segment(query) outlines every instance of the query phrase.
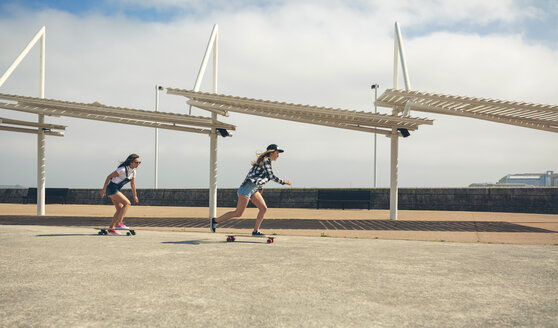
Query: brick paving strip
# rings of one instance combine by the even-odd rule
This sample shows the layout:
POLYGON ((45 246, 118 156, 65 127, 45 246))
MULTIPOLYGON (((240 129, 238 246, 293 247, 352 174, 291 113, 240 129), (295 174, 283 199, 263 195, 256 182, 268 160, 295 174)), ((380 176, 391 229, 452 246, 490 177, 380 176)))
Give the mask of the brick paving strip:
MULTIPOLYGON (((382 231, 436 231, 469 232, 546 233, 555 233, 556 231, 506 222, 498 221, 446 221, 380 220, 365 220, 361 219, 351 220, 289 219, 266 219, 264 223, 266 229, 341 230, 382 231)), ((112 219, 111 217, 63 216, 48 216, 42 217, 23 215, 0 215, 0 225, 33 225, 56 226, 81 226, 85 227, 96 226, 106 226, 112 219)), ((174 217, 162 218, 127 217, 125 223, 132 227, 183 228, 209 228, 208 218, 178 218, 174 217)), ((249 229, 253 227, 255 219, 232 219, 219 225, 219 228, 242 229, 249 229)))

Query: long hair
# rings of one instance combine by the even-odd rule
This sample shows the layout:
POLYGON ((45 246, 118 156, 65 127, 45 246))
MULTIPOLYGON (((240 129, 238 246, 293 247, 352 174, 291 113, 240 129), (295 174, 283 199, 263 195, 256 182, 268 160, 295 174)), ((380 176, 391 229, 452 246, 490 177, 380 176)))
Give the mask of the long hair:
POLYGON ((125 161, 121 162, 119 166, 117 167, 129 166, 135 159, 139 158, 139 155, 135 154, 130 154, 125 161))
POLYGON ((252 166, 257 166, 264 167, 264 160, 270 156, 270 154, 274 152, 275 150, 271 149, 273 150, 268 150, 260 154, 261 153, 257 153, 257 157, 256 161, 252 162, 252 166))

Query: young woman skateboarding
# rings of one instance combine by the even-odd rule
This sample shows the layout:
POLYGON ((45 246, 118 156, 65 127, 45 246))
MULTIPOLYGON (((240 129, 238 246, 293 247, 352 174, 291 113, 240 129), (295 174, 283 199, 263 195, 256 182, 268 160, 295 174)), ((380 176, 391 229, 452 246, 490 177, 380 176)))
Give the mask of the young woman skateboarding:
POLYGON ((120 228, 127 229, 123 222, 124 217, 131 204, 127 197, 120 191, 123 186, 129 182, 133 193, 134 203, 138 203, 139 201, 137 196, 135 183, 136 169, 141 163, 138 154, 131 154, 125 161, 120 164, 116 170, 107 176, 103 188, 100 192, 101 197, 105 197, 105 194, 111 199, 116 209, 112 222, 109 228, 108 232, 112 234, 119 234, 114 228, 120 228))
POLYGON ((291 181, 287 180, 283 180, 275 176, 272 170, 271 161, 275 161, 284 150, 278 149, 277 144, 270 144, 264 153, 260 154, 254 162, 244 181, 239 188, 237 193, 238 197, 237 205, 235 210, 228 212, 217 218, 211 218, 210 229, 215 233, 217 224, 232 218, 241 216, 250 201, 259 209, 256 221, 252 234, 254 236, 261 236, 265 235, 259 229, 267 209, 267 206, 264 199, 259 191, 266 182, 272 180, 280 184, 284 184, 291 185, 291 181))

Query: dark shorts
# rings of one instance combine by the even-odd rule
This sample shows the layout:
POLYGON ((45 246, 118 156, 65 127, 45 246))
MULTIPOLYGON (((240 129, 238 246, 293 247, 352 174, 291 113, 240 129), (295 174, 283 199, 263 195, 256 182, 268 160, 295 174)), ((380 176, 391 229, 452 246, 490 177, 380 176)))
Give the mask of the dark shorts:
POLYGON ((120 192, 120 187, 116 184, 111 181, 107 186, 106 191, 106 195, 107 197, 115 194, 119 192, 120 192))

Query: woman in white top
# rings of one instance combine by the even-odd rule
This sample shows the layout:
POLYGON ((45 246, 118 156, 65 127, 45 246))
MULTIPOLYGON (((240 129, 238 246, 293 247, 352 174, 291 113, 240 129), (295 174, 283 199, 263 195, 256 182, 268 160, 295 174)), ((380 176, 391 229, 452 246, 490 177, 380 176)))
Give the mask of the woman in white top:
POLYGON ((138 154, 131 154, 125 161, 121 163, 115 171, 108 175, 104 184, 103 188, 100 192, 101 197, 105 197, 105 193, 111 200, 116 208, 116 212, 113 217, 113 220, 109 228, 108 232, 112 234, 120 234, 114 229, 117 228, 127 229, 122 220, 131 204, 127 197, 120 191, 123 186, 129 182, 130 182, 135 204, 139 202, 137 195, 135 183, 136 169, 141 163, 138 154))

